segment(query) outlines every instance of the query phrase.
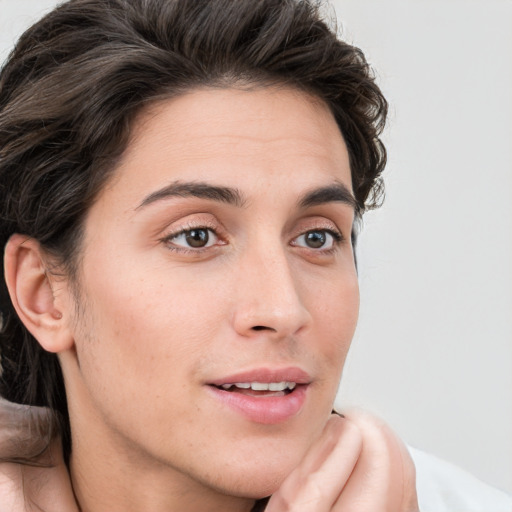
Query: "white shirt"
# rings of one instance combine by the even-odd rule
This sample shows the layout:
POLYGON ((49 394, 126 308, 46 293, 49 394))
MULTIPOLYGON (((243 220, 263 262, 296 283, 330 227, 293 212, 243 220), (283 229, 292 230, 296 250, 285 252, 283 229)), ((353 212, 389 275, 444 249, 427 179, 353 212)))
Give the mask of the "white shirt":
POLYGON ((506 493, 485 484, 470 474, 452 464, 413 448, 408 447, 416 467, 417 490, 420 512, 512 512, 512 497, 506 493))

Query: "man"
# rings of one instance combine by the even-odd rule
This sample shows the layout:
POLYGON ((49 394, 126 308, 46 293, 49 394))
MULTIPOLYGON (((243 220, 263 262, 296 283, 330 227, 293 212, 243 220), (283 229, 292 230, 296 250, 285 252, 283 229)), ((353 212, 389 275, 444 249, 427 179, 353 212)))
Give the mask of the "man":
POLYGON ((70 470, 71 486, 63 478, 53 416, 46 416, 47 446, 30 446, 9 457, 9 471, 21 469, 35 493, 23 496, 43 508, 69 510, 73 494, 81 510, 258 510, 266 505, 268 511, 417 510, 413 463, 401 442, 378 420, 355 414, 342 417, 330 414, 344 361, 357 320, 358 294, 353 249, 355 220, 374 202, 386 156, 379 138, 387 107, 359 51, 338 40, 321 20, 315 6, 307 2, 131 1, 77 0, 64 4, 24 35, 2 74, 1 108, 2 237, 6 248, 2 339, 3 395, 18 402, 49 407, 62 420, 63 458, 70 470), (30 464, 57 463, 53 470, 34 472, 30 464))

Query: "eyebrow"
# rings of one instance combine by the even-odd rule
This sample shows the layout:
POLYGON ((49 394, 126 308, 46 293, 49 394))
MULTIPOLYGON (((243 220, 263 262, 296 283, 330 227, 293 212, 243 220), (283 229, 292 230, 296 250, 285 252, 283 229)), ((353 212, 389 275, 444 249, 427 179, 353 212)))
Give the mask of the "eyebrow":
POLYGON ((243 207, 245 203, 245 199, 242 193, 238 190, 233 188, 221 186, 217 186, 202 182, 175 182, 148 195, 135 210, 161 200, 173 197, 193 197, 212 200, 233 205, 239 207, 243 207))
MULTIPOLYGON (((240 208, 246 204, 246 200, 242 192, 237 189, 229 187, 212 185, 204 182, 174 182, 148 195, 144 199, 136 209, 137 210, 161 200, 174 197, 193 197, 215 201, 230 204, 240 208)), ((341 181, 334 184, 312 190, 300 198, 298 202, 299 207, 303 209, 331 202, 340 202, 348 205, 357 211, 358 207, 356 199, 348 188, 341 181)))
POLYGON ((350 190, 341 182, 337 182, 333 184, 312 190, 304 195, 299 201, 299 207, 306 208, 332 202, 340 202, 349 205, 357 212, 358 210, 358 205, 357 201, 350 190))

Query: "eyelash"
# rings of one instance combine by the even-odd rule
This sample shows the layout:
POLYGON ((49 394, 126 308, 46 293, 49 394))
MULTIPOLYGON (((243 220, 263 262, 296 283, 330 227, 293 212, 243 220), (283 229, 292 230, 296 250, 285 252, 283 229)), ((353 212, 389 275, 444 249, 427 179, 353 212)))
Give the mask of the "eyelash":
POLYGON ((309 229, 296 237, 292 240, 295 241, 311 233, 326 233, 332 237, 332 247, 326 248, 320 248, 316 249, 311 247, 305 247, 292 242, 293 246, 303 247, 319 253, 326 254, 330 254, 335 251, 340 244, 344 242, 344 238, 341 232, 332 229, 326 228, 312 228, 314 229, 309 229))
MULTIPOLYGON (((204 251, 209 250, 214 246, 208 246, 200 248, 189 248, 173 244, 172 241, 183 235, 185 235, 194 231, 206 231, 213 234, 218 240, 222 240, 222 237, 217 233, 218 228, 213 226, 201 224, 202 225, 191 225, 183 227, 176 231, 167 235, 160 240, 169 250, 185 254, 191 253, 196 255, 201 253, 204 251)), ((224 245, 228 242, 224 241, 219 245, 224 245)))
MULTIPOLYGON (((192 225, 183 227, 176 231, 167 235, 160 240, 170 250, 184 254, 192 253, 197 255, 211 249, 216 245, 226 245, 227 243, 217 231, 217 227, 206 225, 192 225), (177 246, 171 242, 181 236, 192 232, 193 231, 206 231, 213 234, 217 239, 217 242, 209 246, 195 248, 189 247, 177 246), (217 244, 220 239, 221 243, 217 244)), ((301 247, 319 254, 330 254, 334 252, 340 244, 344 242, 345 238, 341 232, 328 228, 319 227, 308 229, 292 239, 291 245, 295 247, 301 247), (293 242, 300 238, 314 232, 319 233, 325 233, 331 236, 333 240, 332 246, 327 249, 306 247, 293 242)))

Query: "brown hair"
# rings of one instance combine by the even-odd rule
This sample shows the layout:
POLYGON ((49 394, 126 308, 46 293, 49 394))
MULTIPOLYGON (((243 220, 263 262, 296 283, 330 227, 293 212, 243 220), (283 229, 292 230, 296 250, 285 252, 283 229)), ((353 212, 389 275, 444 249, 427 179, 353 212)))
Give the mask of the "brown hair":
MULTIPOLYGON (((151 101, 181 94, 194 87, 283 84, 311 92, 330 106, 348 147, 353 186, 359 213, 376 205, 382 192, 380 177, 387 156, 379 138, 388 107, 360 50, 338 39, 335 31, 323 20, 319 3, 306 0, 71 0, 56 8, 22 35, 0 74, 0 243, 3 247, 13 232, 33 237, 72 277, 78 261, 82 223, 89 206, 112 172, 126 147, 133 118, 151 101)), ((66 454, 71 446, 64 385, 57 355, 45 352, 17 318, 3 280, 0 284, 1 331, 0 342, 2 369, 0 394, 12 401, 49 407, 62 417, 66 454)))

